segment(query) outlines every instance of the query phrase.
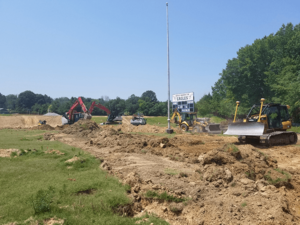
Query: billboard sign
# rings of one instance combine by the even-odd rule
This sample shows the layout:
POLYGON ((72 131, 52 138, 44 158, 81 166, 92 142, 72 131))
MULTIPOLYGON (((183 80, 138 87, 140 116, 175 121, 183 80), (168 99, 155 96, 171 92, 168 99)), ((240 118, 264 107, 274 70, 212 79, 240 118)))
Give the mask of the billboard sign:
POLYGON ((172 102, 175 103, 173 102, 188 101, 194 101, 194 94, 195 93, 192 92, 188 93, 176 94, 172 96, 172 102))

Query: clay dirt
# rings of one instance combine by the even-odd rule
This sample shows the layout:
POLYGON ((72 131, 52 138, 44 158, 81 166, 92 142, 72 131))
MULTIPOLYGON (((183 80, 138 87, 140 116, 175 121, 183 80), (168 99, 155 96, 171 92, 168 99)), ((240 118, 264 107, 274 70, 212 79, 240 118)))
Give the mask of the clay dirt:
MULTIPOLYGON (((132 201, 132 205, 119 209, 128 216, 140 216, 153 213, 173 225, 186 224, 194 225, 203 224, 300 224, 300 175, 299 170, 300 164, 299 143, 295 145, 266 147, 246 144, 239 144, 237 137, 233 136, 215 135, 203 133, 195 134, 189 132, 183 133, 175 129, 176 134, 172 136, 167 136, 164 128, 148 125, 135 127, 129 123, 130 117, 123 117, 123 124, 111 126, 107 125, 101 126, 92 121, 86 120, 79 121, 72 125, 53 129, 62 130, 54 133, 49 129, 44 135, 44 139, 49 141, 56 140, 81 149, 102 160, 101 168, 119 179, 122 183, 130 185, 131 189, 128 194, 132 201)), ((9 127, 9 123, 14 121, 12 117, 0 118, 1 128, 15 128, 19 127, 14 123, 9 127), (6 119, 10 120, 3 123, 6 119)), ((37 129, 33 127, 29 129, 37 129)))

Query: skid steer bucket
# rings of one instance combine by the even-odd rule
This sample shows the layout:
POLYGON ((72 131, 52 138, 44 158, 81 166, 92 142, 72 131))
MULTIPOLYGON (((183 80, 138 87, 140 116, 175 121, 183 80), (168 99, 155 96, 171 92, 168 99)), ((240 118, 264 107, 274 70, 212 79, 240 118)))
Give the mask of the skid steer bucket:
POLYGON ((206 128, 208 132, 221 132, 220 125, 221 124, 208 124, 206 128))
POLYGON ((196 125, 193 129, 193 132, 198 133, 206 132, 212 134, 220 134, 222 131, 220 127, 220 124, 209 124, 205 126, 196 125))
POLYGON ((263 135, 264 131, 264 125, 263 123, 255 122, 235 122, 237 123, 233 123, 229 124, 228 129, 224 134, 227 135, 236 135, 253 136, 258 136, 263 135))

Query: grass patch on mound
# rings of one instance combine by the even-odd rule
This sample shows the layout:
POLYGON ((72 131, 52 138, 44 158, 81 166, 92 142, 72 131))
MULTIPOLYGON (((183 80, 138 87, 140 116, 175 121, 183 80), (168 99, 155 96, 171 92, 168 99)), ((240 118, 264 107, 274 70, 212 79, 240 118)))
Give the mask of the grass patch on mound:
MULTIPOLYGON (((1 173, 0 180, 2 191, 0 193, 0 224, 6 224, 10 222, 18 222, 18 224, 25 224, 24 221, 31 217, 37 221, 42 221, 46 219, 56 217, 64 220, 64 224, 80 225, 81 224, 133 224, 141 218, 122 217, 114 213, 113 208, 130 203, 130 201, 126 194, 127 187, 121 184, 116 178, 109 175, 104 171, 99 168, 101 161, 77 148, 55 141, 38 140, 37 134, 41 134, 45 131, 35 130, 0 130, 0 149, 15 148, 25 153, 19 156, 13 154, 14 157, 0 158, 0 169, 1 173), (65 154, 61 155, 53 153, 48 155, 46 151, 52 149, 58 150, 65 154), (74 158, 79 159, 72 162, 65 163, 65 161, 74 158), (20 141, 26 137, 29 141, 20 141)), ((155 217, 150 217, 146 224, 154 223, 157 224, 169 224, 155 217)))
POLYGON ((287 172, 281 169, 277 168, 273 170, 277 172, 281 175, 280 176, 275 173, 271 170, 268 171, 264 176, 267 181, 271 184, 276 186, 282 184, 288 183, 291 178, 291 175, 287 172))
POLYGON ((166 168, 164 172, 167 174, 171 175, 175 175, 179 174, 179 171, 175 170, 176 169, 166 168))
POLYGON ((149 191, 146 192, 145 195, 146 198, 150 198, 162 200, 170 202, 183 202, 187 200, 183 198, 178 198, 172 195, 167 194, 167 192, 164 192, 160 194, 154 191, 149 190, 149 191))
POLYGON ((13 114, 0 114, 0 116, 11 116, 13 114))
POLYGON ((227 144, 225 148, 225 151, 232 153, 230 152, 235 153, 239 152, 239 150, 234 144, 227 144))

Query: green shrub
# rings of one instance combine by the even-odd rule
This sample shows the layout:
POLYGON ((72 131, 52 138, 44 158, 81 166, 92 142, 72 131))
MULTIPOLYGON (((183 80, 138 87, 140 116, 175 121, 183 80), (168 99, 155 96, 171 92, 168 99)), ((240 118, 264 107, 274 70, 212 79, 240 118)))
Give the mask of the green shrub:
POLYGON ((36 195, 31 197, 31 203, 34 210, 35 214, 38 214, 51 211, 51 205, 54 194, 54 188, 50 186, 49 186, 48 190, 44 190, 42 189, 37 192, 36 195))

